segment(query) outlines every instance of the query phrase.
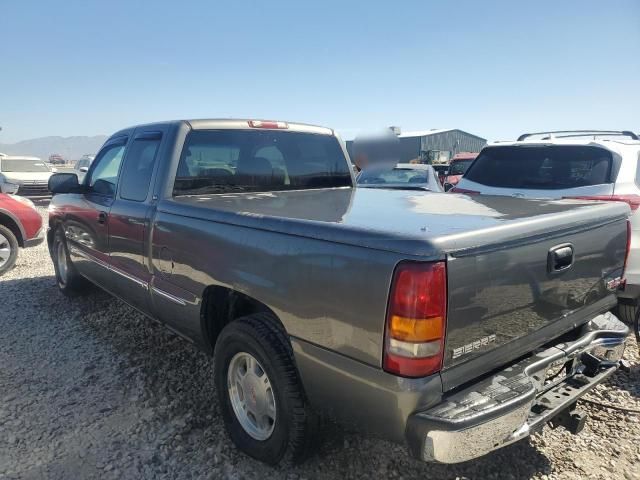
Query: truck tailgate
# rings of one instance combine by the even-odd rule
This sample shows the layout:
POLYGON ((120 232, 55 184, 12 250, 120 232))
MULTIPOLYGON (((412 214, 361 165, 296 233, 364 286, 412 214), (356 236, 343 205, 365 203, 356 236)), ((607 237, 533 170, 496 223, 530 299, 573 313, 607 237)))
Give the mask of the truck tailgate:
POLYGON ((622 273, 626 249, 627 223, 619 208, 601 209, 595 206, 591 223, 573 223, 571 210, 559 213, 547 220, 546 233, 540 234, 539 224, 536 228, 538 233, 501 243, 489 242, 459 251, 449 251, 447 262, 449 297, 444 359, 442 377, 445 390, 449 390, 526 354, 614 306, 616 302, 615 290, 622 273))

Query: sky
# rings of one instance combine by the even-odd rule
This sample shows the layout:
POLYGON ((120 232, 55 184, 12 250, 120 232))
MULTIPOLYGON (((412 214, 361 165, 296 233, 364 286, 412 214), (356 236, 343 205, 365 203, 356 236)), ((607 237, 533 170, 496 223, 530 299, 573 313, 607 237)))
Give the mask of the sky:
POLYGON ((491 140, 511 139, 526 131, 587 128, 640 130, 640 0, 576 1, 366 1, 173 1, 30 1, 0 0, 0 144, 38 137, 109 134, 121 128, 140 123, 181 118, 259 118, 306 122, 335 128, 346 140, 393 124, 405 131, 435 128, 458 128, 491 140))

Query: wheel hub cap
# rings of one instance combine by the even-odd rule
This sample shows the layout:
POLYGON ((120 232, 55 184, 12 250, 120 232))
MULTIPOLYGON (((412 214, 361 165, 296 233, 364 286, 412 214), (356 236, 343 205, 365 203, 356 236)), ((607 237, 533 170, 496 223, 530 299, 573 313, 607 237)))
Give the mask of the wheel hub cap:
POLYGON ((243 429, 253 438, 261 441, 269 438, 273 432, 276 419, 276 409, 274 392, 269 378, 259 362, 250 353, 240 352, 233 357, 229 365, 228 374, 228 392, 235 415, 243 429))
POLYGON ((67 278, 67 259, 64 244, 60 242, 57 247, 57 264, 58 268, 59 280, 63 285, 66 284, 67 278))

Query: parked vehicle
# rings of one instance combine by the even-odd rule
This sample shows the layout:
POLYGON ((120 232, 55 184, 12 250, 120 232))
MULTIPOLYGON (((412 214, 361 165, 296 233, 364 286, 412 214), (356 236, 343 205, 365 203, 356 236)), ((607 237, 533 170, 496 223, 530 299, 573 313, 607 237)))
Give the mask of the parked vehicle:
POLYGON ((443 185, 447 174, 448 174, 449 169, 449 165, 431 165, 438 177, 439 182, 443 185))
POLYGON ((0 277, 14 266, 19 253, 19 249, 38 245, 44 241, 44 231, 42 227, 42 218, 35 208, 34 204, 28 199, 22 197, 0 193, 0 277))
POLYGON ((37 157, 17 156, 0 157, 0 193, 10 193, 25 196, 38 196, 49 195, 47 183, 53 172, 47 164, 37 157))
POLYGON ((74 171, 78 177, 80 183, 83 181, 84 177, 95 157, 94 155, 83 155, 82 159, 77 160, 74 166, 74 171))
POLYGON ((619 294, 620 302, 618 313, 621 319, 631 324, 636 316, 640 294, 640 187, 640 141, 635 133, 624 131, 595 131, 546 132, 522 135, 516 142, 503 142, 494 144, 484 149, 454 190, 460 193, 476 193, 534 198, 575 198, 626 202, 631 208, 631 243, 625 274, 626 282, 619 294))
POLYGON ((66 162, 64 158, 59 154, 53 154, 49 156, 48 162, 53 165, 62 165, 66 164, 66 162))
POLYGON ((626 253, 628 205, 620 202, 543 201, 352 187, 355 180, 343 145, 331 129, 300 124, 250 120, 190 120, 144 125, 119 131, 104 144, 81 185, 73 173, 56 174, 52 178, 48 242, 60 290, 67 295, 81 293, 90 280, 174 330, 214 356, 215 383, 221 412, 230 437, 243 452, 270 464, 302 458, 310 444, 318 415, 326 415, 407 446, 421 460, 453 463, 475 458, 526 436, 551 420, 577 433, 585 421, 576 410, 577 400, 616 370, 629 329, 607 310, 615 305, 626 253))
POLYGON ((449 165, 448 171, 442 182, 444 187, 447 191, 452 188, 457 184, 473 161, 478 155, 478 153, 470 152, 460 152, 454 156, 449 165))
POLYGON ((439 192, 444 191, 433 168, 429 165, 419 164, 398 163, 394 168, 384 167, 371 167, 363 170, 357 178, 357 183, 359 187, 368 188, 379 188, 409 190, 421 190, 439 192))

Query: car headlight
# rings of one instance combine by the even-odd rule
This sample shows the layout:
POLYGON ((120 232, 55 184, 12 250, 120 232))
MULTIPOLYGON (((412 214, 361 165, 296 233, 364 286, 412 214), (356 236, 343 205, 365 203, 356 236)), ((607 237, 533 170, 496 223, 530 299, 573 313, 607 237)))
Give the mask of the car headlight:
POLYGON ((35 209, 35 205, 30 199, 23 197, 15 195, 10 195, 13 199, 25 205, 35 209))
POLYGON ((14 194, 18 191, 19 187, 19 185, 11 183, 5 182, 0 182, 0 192, 3 193, 10 194, 14 194))

